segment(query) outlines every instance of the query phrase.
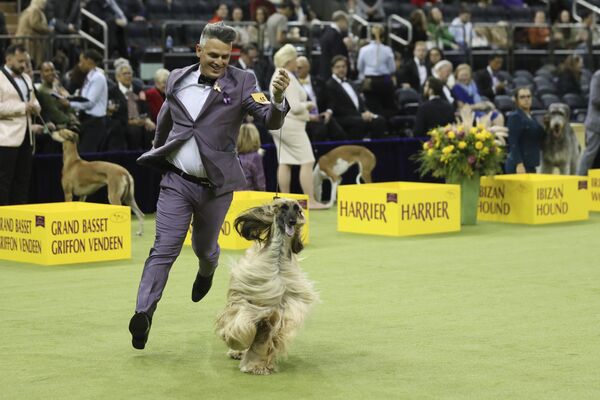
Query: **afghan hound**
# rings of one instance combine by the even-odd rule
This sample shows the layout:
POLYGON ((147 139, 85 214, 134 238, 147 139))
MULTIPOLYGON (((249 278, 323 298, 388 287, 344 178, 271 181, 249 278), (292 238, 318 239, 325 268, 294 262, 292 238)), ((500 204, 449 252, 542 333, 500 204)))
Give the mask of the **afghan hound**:
POLYGON ((297 255, 303 248, 301 240, 301 229, 305 222, 303 210, 296 200, 279 198, 267 205, 250 209, 239 215, 234 223, 235 231, 248 240, 253 240, 254 244, 232 268, 226 307, 217 318, 216 331, 230 349, 227 354, 232 358, 241 360, 240 370, 249 374, 267 375, 276 371, 275 362, 284 355, 291 341, 301 326, 312 304, 318 300, 318 294, 299 266, 297 255))

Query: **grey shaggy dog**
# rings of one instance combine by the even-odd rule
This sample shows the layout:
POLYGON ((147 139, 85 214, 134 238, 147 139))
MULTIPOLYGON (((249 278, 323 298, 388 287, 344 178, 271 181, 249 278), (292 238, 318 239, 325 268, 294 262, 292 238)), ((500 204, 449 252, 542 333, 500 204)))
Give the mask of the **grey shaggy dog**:
POLYGON ((276 372, 276 360, 285 355, 287 348, 306 317, 312 304, 319 300, 313 285, 299 267, 297 254, 302 250, 301 229, 305 222, 304 212, 296 200, 278 198, 266 206, 253 208, 242 213, 234 222, 235 229, 245 238, 254 241, 253 245, 237 263, 232 267, 226 307, 217 318, 216 331, 229 347, 228 355, 232 358, 240 360, 240 370, 249 374, 266 375, 276 372))
POLYGON ((541 173, 548 174, 552 174, 555 167, 559 169, 561 175, 573 175, 575 174, 580 152, 580 147, 576 136, 569 122, 570 114, 570 109, 567 104, 559 103, 554 103, 549 106, 548 111, 544 117, 544 127, 546 134, 543 140, 541 150, 542 154, 541 169, 541 173))

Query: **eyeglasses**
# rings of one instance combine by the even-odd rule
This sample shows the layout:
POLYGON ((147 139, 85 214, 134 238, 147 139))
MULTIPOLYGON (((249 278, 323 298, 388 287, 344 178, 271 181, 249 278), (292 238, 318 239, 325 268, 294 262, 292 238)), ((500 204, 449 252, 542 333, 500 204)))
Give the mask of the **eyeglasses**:
POLYGON ((533 96, 529 95, 519 95, 518 98, 521 99, 529 99, 533 96))

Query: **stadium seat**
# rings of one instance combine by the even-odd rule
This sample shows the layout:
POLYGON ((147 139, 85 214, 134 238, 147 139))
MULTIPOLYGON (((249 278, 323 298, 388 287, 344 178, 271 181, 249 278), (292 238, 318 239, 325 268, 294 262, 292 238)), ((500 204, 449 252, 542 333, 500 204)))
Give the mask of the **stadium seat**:
POLYGON ((545 109, 546 109, 553 103, 561 103, 561 99, 555 94, 549 93, 548 94, 544 94, 540 96, 540 98, 543 104, 545 109))
POLYGON ((513 74, 514 78, 520 77, 524 77, 528 79, 529 81, 533 81, 533 75, 530 71, 526 70, 516 70, 513 74))
POLYGON ((537 85, 535 86, 552 86, 553 84, 553 79, 550 77, 546 75, 537 75, 533 78, 533 82, 537 85))
POLYGON ((515 87, 532 86, 533 86, 533 81, 528 78, 524 76, 515 76, 513 79, 513 84, 515 87))
POLYGON ((546 94, 554 94, 554 95, 558 94, 558 90, 554 84, 549 84, 551 85, 542 84, 544 85, 537 85, 536 88, 536 93, 538 96, 542 96, 546 94))
POLYGON ((143 49, 152 45, 152 37, 149 23, 145 21, 134 21, 127 24, 125 28, 126 33, 129 46, 138 48, 143 49))
POLYGON ((507 95, 496 95, 494 99, 494 103, 497 109, 504 114, 514 110, 516 106, 512 97, 507 95))
POLYGON ((402 114, 415 114, 420 104, 421 100, 420 96, 414 89, 410 88, 400 88, 396 90, 395 95, 398 107, 402 114))
POLYGON ((543 103, 542 102, 538 97, 534 96, 532 98, 532 104, 531 109, 534 110, 542 110, 545 108, 543 103))
POLYGON ((587 101, 579 94, 573 93, 569 93, 564 95, 562 99, 565 104, 569 105, 571 112, 571 120, 576 121, 583 121, 587 112, 587 101))

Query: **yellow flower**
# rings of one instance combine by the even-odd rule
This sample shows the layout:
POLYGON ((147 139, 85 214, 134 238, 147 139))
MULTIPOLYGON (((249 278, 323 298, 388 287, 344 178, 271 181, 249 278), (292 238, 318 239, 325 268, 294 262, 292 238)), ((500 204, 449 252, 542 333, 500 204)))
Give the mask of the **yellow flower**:
POLYGON ((481 149, 481 153, 483 154, 487 154, 489 153, 489 149, 488 147, 484 147, 481 149))
POLYGON ((486 137, 485 133, 479 132, 480 133, 476 133, 475 136, 477 140, 482 141, 486 139, 486 137))
POLYGON ((477 129, 480 130, 484 130, 485 128, 483 124, 477 124, 477 129))
POLYGON ((442 149, 442 153, 446 155, 450 154, 454 149, 456 147, 453 145, 448 145, 442 149))
POLYGON ((436 139, 435 142, 435 146, 433 147, 438 148, 439 148, 440 144, 440 140, 438 139, 436 139))
POLYGON ((481 150, 484 146, 482 142, 481 141, 477 141, 475 144, 475 148, 478 150, 481 150))
POLYGON ((449 131, 447 135, 449 139, 454 139, 456 136, 454 132, 453 131, 449 131))
POLYGON ((470 133, 472 134, 476 134, 477 132, 477 128, 473 127, 470 129, 470 133))
POLYGON ((428 148, 427 155, 429 156, 433 155, 434 151, 434 150, 430 148, 429 150, 428 148))
POLYGON ((468 144, 464 141, 460 141, 458 144, 458 148, 460 149, 464 149, 467 145, 468 144))
POLYGON ((424 142, 423 145, 423 149, 426 150, 429 148, 429 142, 424 142))

